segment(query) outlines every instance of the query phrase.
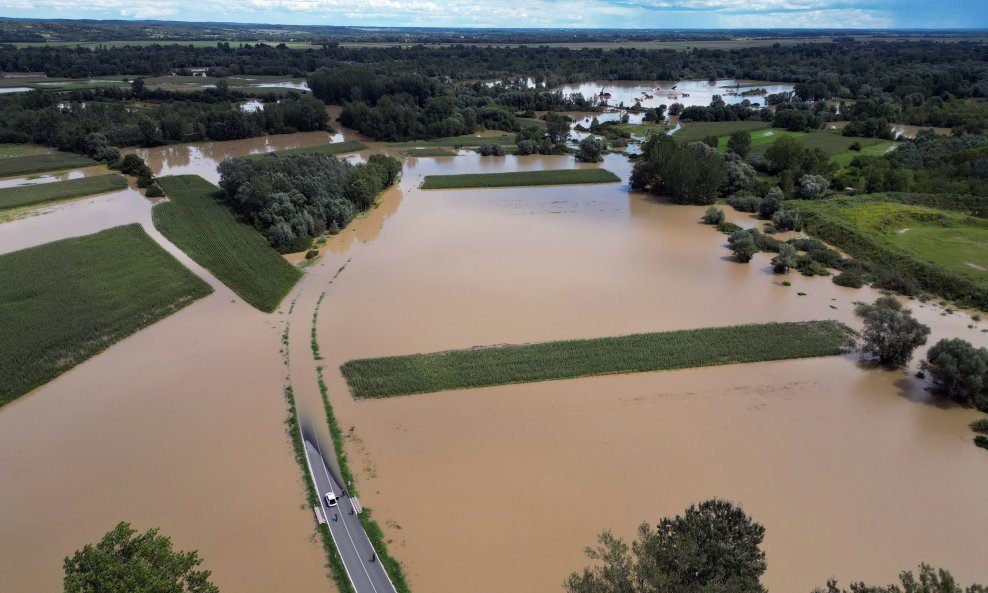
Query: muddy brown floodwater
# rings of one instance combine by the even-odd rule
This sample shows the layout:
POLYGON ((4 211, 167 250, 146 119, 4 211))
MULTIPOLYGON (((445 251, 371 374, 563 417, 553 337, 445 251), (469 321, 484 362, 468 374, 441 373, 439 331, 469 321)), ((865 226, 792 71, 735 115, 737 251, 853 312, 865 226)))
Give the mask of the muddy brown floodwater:
MULTIPOLYGON (((808 591, 831 576, 886 582, 922 560, 949 568, 963 581, 988 580, 983 535, 988 527, 988 457, 973 445, 967 424, 979 414, 930 402, 922 381, 905 373, 870 370, 845 357, 558 381, 358 402, 351 398, 337 367, 353 358, 476 346, 754 322, 835 318, 856 325, 852 302, 878 296, 833 285, 829 279, 790 275, 791 287, 779 286, 763 253, 749 266, 729 262, 722 235, 697 223, 704 208, 675 206, 628 192, 626 184, 426 192, 416 188, 426 174, 578 167, 571 157, 408 158, 402 183, 330 242, 278 313, 265 316, 246 305, 152 230, 148 202, 131 190, 53 208, 52 213, 0 225, 0 252, 136 220, 218 292, 140 332, 0 411, 0 591, 57 591, 62 558, 125 519, 141 530, 158 525, 182 549, 198 548, 221 591, 331 591, 284 427, 280 331, 290 321, 291 378, 303 419, 328 444, 309 341, 313 310, 324 291, 317 325, 325 376, 362 494, 407 570, 413 590, 433 592, 558 591, 566 575, 587 565, 581 550, 604 528, 629 537, 641 521, 655 522, 709 496, 735 500, 767 528, 768 586, 775 591, 808 591)), ((141 150, 156 174, 195 173, 216 181, 215 165, 225 156, 325 142, 325 133, 141 150)), ((984 323, 913 302, 917 316, 934 329, 931 341, 957 335, 985 346, 984 323)), ((612 154, 603 165, 627 179, 631 164, 612 154)), ((747 215, 731 212, 731 220, 753 227, 747 215)))
MULTIPOLYGON (((371 241, 353 241, 345 233, 328 245, 324 261, 306 274, 293 318, 293 378, 303 410, 320 414, 314 362, 307 356, 312 308, 324 290, 317 328, 328 386, 366 506, 372 506, 417 592, 559 591, 564 577, 588 564, 581 551, 605 528, 630 538, 641 521, 655 522, 709 496, 732 499, 767 527, 768 587, 775 591, 809 591, 832 576, 885 583, 922 561, 950 568, 961 581, 988 580, 984 540, 988 515, 983 499, 988 483, 988 457, 972 444, 968 423, 982 415, 931 401, 923 381, 903 372, 877 371, 840 357, 516 385, 358 402, 351 398, 337 367, 348 359, 466 347, 757 322, 834 318, 858 326, 852 302, 877 298, 878 292, 837 287, 828 279, 789 275, 792 287, 779 286, 764 253, 747 266, 730 262, 722 235, 697 223, 704 209, 671 205, 629 192, 626 185, 433 191, 415 189, 425 174, 575 166, 569 157, 417 159, 406 168, 401 190, 384 199, 387 220, 355 222, 352 234, 365 222, 375 230, 371 241), (331 285, 329 281, 344 262, 347 267, 331 285)), ((933 328, 931 342, 956 335, 985 346, 984 324, 930 305, 911 304, 918 317, 933 328)), ((611 155, 604 164, 627 179, 629 163, 611 155)), ((735 222, 753 226, 746 214, 730 213, 735 222)))
MULTIPOLYGON (((0 225, 0 253, 137 221, 184 264, 211 283, 217 292, 124 340, 31 393, 0 409, 0 549, 0 591, 23 593, 59 591, 63 558, 95 540, 122 520, 141 530, 157 527, 172 538, 176 549, 197 549, 221 591, 268 593, 272 591, 332 591, 321 546, 315 539, 311 511, 305 507, 304 491, 285 428, 284 371, 280 353, 284 314, 260 314, 164 239, 152 226, 150 203, 133 189, 60 205, 43 214, 0 225)), ((194 148, 220 159, 223 150, 197 144, 194 148)))

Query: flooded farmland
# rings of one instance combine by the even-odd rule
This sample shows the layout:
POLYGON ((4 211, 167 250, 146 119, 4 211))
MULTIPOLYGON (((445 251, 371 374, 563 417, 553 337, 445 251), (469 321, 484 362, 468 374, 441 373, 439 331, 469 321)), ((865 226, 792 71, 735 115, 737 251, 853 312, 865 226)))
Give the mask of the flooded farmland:
POLYGON ((729 79, 707 81, 695 80, 665 81, 593 81, 576 84, 563 85, 554 89, 565 94, 580 93, 587 98, 596 96, 606 100, 608 105, 615 106, 622 104, 629 107, 638 102, 642 107, 653 108, 663 104, 681 103, 685 106, 705 106, 710 104, 714 95, 719 95, 727 105, 746 101, 762 104, 768 94, 789 93, 795 88, 790 84, 729 79))
MULTIPOLYGON (((809 591, 831 576, 887 582, 922 560, 948 568, 963 582, 988 579, 982 542, 988 524, 986 459, 966 426, 979 414, 933 402, 911 374, 866 369, 851 357, 778 362, 517 385, 359 402, 351 398, 337 367, 348 359, 456 348, 757 322, 835 318, 856 326, 852 302, 875 299, 877 292, 838 287, 828 279, 790 275, 791 287, 780 286, 762 253, 748 266, 730 262, 724 236, 698 222, 704 208, 677 206, 629 192, 625 183, 588 186, 426 191, 417 189, 425 175, 580 167, 571 157, 476 157, 406 158, 402 183, 324 247, 322 261, 310 267, 280 313, 265 316, 213 281, 217 292, 126 340, 0 411, 0 537, 8 553, 0 556, 0 590, 57 590, 63 557, 124 519, 141 529, 160 525, 180 549, 197 548, 224 592, 323 591, 330 587, 320 546, 309 540, 312 524, 284 428, 280 331, 290 321, 291 378, 303 418, 315 423, 323 414, 309 342, 313 312, 323 291, 317 327, 325 377, 365 505, 372 508, 416 592, 559 591, 563 578, 587 564, 581 552, 604 528, 629 538, 641 521, 653 522, 715 495, 737 502, 766 527, 767 585, 772 591, 809 591), (70 504, 71 522, 60 513, 70 504)), ((224 157, 326 142, 325 132, 139 150, 157 175, 194 173, 216 182, 215 165, 224 157)), ((148 203, 136 193, 58 207, 52 213, 0 226, 0 253, 14 236, 59 239, 90 206, 108 208, 115 220, 140 221, 152 232, 148 203)), ((933 328, 931 341, 956 336, 987 346, 986 323, 913 302, 916 317, 933 328)), ((611 154, 603 165, 627 180, 631 163, 611 154)), ((753 226, 748 214, 728 213, 737 224, 753 226)), ((206 273, 177 253, 196 273, 206 273)))

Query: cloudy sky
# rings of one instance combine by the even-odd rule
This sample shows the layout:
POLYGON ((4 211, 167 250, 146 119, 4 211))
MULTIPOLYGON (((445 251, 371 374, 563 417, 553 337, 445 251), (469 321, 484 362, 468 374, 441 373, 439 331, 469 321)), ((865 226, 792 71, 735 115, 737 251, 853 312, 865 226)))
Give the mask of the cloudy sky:
POLYGON ((111 18, 299 24, 422 26, 523 27, 677 28, 983 28, 988 27, 988 0, 496 0, 226 0, 222 3, 196 0, 0 0, 0 16, 46 18, 111 18))

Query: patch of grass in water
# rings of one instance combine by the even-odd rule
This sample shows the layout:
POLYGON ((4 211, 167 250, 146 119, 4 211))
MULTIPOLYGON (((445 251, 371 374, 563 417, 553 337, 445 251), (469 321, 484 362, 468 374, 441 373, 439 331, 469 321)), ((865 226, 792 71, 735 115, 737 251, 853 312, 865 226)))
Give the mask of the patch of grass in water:
POLYGON ((835 355, 841 353, 853 334, 851 329, 835 320, 758 324, 631 335, 627 336, 490 347, 349 361, 340 368, 356 398, 373 398, 459 389, 574 378, 606 374, 643 372, 717 365, 835 355))

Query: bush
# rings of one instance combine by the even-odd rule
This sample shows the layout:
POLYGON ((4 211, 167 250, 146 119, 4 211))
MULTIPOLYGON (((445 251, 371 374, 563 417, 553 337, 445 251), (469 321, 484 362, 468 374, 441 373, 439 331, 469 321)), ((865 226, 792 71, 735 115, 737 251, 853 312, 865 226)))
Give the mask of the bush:
POLYGON ((735 209, 742 212, 753 213, 758 212, 762 202, 762 198, 749 194, 738 194, 725 199, 726 203, 735 209))
POLYGON ((501 145, 497 144, 484 144, 479 146, 478 151, 481 156, 504 156, 505 154, 504 149, 501 145))
POLYGON ((823 198, 830 184, 827 178, 820 175, 813 175, 807 174, 799 178, 797 194, 800 198, 812 200, 823 198))
POLYGON ((840 273, 833 277, 833 283, 842 286, 854 288, 860 288, 865 284, 864 279, 859 272, 852 270, 848 270, 840 273))
POLYGON ((736 224, 728 221, 724 221, 717 225, 717 230, 723 233, 730 235, 738 231, 742 231, 744 229, 736 224))
POLYGON ((753 239, 752 234, 747 231, 741 230, 733 233, 728 240, 729 246, 738 262, 743 263, 749 263, 754 255, 758 250, 753 239))
POLYGON ((775 212, 781 208, 785 195, 781 189, 777 187, 772 187, 766 194, 759 206, 759 218, 764 219, 771 219, 775 212))
POLYGON ((797 270, 805 276, 829 276, 830 274, 828 267, 814 260, 808 256, 799 256, 797 259, 797 270))
POLYGON ((141 174, 143 175, 138 176, 137 181, 137 186, 140 188, 149 188, 154 182, 153 178, 149 175, 141 174))
POLYGON ((918 288, 914 280, 904 274, 900 271, 893 269, 883 269, 877 273, 873 286, 877 288, 896 292, 908 296, 914 296, 918 293, 918 288))
POLYGON ((863 315, 865 320, 861 348, 862 352, 875 358, 883 365, 902 366, 908 363, 915 349, 926 343, 930 328, 915 320, 908 309, 903 309, 896 299, 884 297, 877 300, 874 305, 859 306, 855 311, 863 315))
POLYGON ((160 186, 153 182, 146 190, 146 197, 153 198, 162 197, 165 195, 163 191, 160 186))
POLYGON ((922 366, 923 370, 930 373, 937 391, 952 400, 966 406, 972 406, 988 413, 988 349, 975 347, 965 340, 957 339, 942 339, 931 347, 922 366))
POLYGON ((850 145, 849 149, 852 151, 860 152, 862 150, 862 146, 860 142, 856 141, 850 145))
POLYGON ((580 141, 579 145, 579 149, 576 155, 576 160, 583 162, 590 162, 594 163, 602 161, 604 153, 607 148, 606 143, 599 138, 589 136, 580 141))
POLYGON ((305 259, 307 260, 311 260, 315 258, 319 255, 319 251, 314 249, 310 249, 312 250, 307 251, 305 255, 305 259))
POLYGON ((725 221, 725 215, 724 211, 714 206, 709 206, 706 211, 702 219, 705 224, 714 225, 719 225, 725 221))
POLYGON ((775 212, 772 216, 772 224, 776 230, 783 232, 797 230, 799 227, 799 210, 794 208, 783 208, 775 212))
POLYGON ((773 258, 771 262, 775 273, 780 274, 788 273, 790 269, 796 265, 797 252, 793 246, 788 244, 782 244, 780 248, 778 255, 773 258))

